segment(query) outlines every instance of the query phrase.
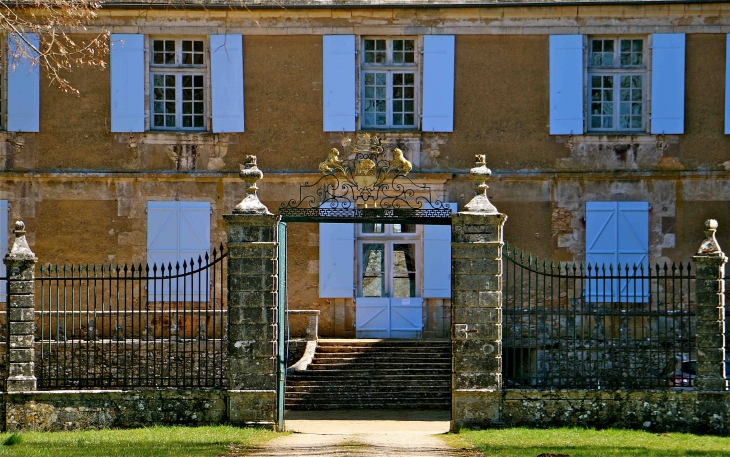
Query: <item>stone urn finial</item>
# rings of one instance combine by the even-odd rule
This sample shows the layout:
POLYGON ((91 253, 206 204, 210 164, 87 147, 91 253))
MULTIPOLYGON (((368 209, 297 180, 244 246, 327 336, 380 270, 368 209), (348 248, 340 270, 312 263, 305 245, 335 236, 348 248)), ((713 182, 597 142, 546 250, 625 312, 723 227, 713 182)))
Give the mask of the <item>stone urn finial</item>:
POLYGON ((716 232, 718 227, 718 223, 715 219, 710 219, 705 222, 705 237, 696 255, 713 256, 720 256, 724 255, 716 239, 716 232))
POLYGON ((35 254, 33 253, 28 244, 26 238, 25 224, 21 221, 16 221, 14 231, 15 239, 8 255, 8 257, 23 260, 36 260, 35 254))
POLYGON ((244 181, 246 185, 246 196, 233 210, 233 214, 271 214, 266 206, 261 203, 257 195, 258 188, 256 183, 263 178, 263 174, 257 166, 257 157, 254 155, 247 155, 245 164, 241 165, 240 176, 244 181))
POLYGON ((464 208, 466 212, 471 212, 488 213, 493 214, 498 212, 496 207, 489 201, 486 190, 490 187, 485 183, 491 177, 491 170, 486 167, 486 156, 479 153, 476 157, 476 166, 470 170, 470 174, 471 178, 475 183, 476 190, 475 195, 469 203, 464 208))

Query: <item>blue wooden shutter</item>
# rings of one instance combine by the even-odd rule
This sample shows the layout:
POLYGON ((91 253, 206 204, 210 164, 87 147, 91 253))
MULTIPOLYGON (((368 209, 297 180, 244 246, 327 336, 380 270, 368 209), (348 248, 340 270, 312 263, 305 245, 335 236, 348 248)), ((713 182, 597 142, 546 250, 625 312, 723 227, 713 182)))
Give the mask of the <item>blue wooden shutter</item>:
MULTIPOLYGON (((193 265, 187 269, 189 271, 199 268, 201 264, 198 260, 202 259, 202 265, 205 265, 205 256, 210 248, 210 219, 211 211, 209 202, 178 202, 179 210, 178 232, 179 236, 179 258, 181 262, 185 261, 190 265, 192 259, 193 265)), ((184 288, 186 299, 192 301, 207 301, 209 289, 205 272, 186 276, 184 284, 184 288)), ((182 281, 178 287, 183 286, 182 281)))
POLYGON ((243 51, 242 34, 229 34, 227 35, 210 35, 211 68, 212 116, 212 130, 216 133, 244 132, 244 89, 243 66, 243 51))
MULTIPOLYGON (((617 264, 617 234, 617 220, 618 202, 586 202, 586 274, 590 277, 609 275, 611 266, 616 272, 617 264)), ((610 280, 606 281, 597 278, 593 279, 588 278, 586 286, 586 297, 589 302, 608 302, 613 301, 613 288, 610 280)))
MULTIPOLYGON (((422 298, 451 298, 451 225, 425 225, 423 228, 424 232, 423 281, 423 287, 422 298)), ((457 211, 457 203, 445 203, 451 207, 452 214, 457 211)))
POLYGON ((550 117, 550 134, 582 134, 584 130, 584 89, 583 76, 584 72, 583 59, 583 35, 551 35, 549 42, 550 117))
POLYGON ((323 39, 323 58, 324 128, 324 132, 341 132, 355 131, 356 127, 356 62, 355 35, 325 35, 323 39))
MULTIPOLYGON (((629 266, 629 277, 634 275, 634 266, 638 267, 635 274, 642 276, 648 274, 649 264, 648 260, 649 236, 649 202, 618 202, 617 231, 617 261, 622 269, 622 275, 626 274, 626 267, 629 266), (644 267, 642 275, 640 267, 644 267)), ((644 302, 648 299, 649 291, 649 285, 647 280, 626 279, 618 281, 617 301, 626 302, 644 302)))
MULTIPOLYGON (((19 58, 16 67, 8 71, 7 120, 7 130, 17 132, 39 132, 40 116, 40 72, 38 63, 26 58, 19 58)), ((25 39, 37 49, 41 46, 38 34, 25 34, 25 39)), ((11 56, 17 52, 18 43, 11 36, 9 43, 11 56)), ((26 54, 32 55, 37 54, 26 43, 20 44, 26 54)))
POLYGON ((455 48, 455 37, 451 35, 425 35, 424 41, 423 88, 423 106, 422 131, 427 132, 453 132, 454 114, 454 70, 455 48))
POLYGON ((653 38, 652 51, 652 97, 651 134, 684 134, 684 104, 685 82, 685 34, 654 34, 653 38))
MULTIPOLYGON (((0 200, 0 278, 4 278, 6 275, 6 267, 3 260, 8 252, 8 241, 9 237, 8 230, 8 200, 0 200)), ((4 280, 0 279, 0 302, 7 302, 7 292, 6 287, 8 283, 4 280)))
MULTIPOLYGON (((626 275, 625 267, 629 265, 631 275, 633 275, 633 265, 644 266, 644 273, 647 274, 648 262, 648 218, 649 206, 647 202, 586 202, 586 259, 592 270, 588 271, 590 277, 599 277, 605 275, 618 275, 620 264, 622 277, 626 275)), ((609 279, 597 279, 587 279, 586 292, 589 301, 599 302, 603 301, 644 302, 648 297, 649 287, 648 282, 643 280, 609 279)))
POLYGON ((320 223, 319 252, 319 297, 324 298, 352 298, 354 294, 354 262, 355 254, 354 235, 355 225, 351 223, 320 223))
POLYGON ((145 74, 144 35, 138 34, 111 34, 111 56, 110 60, 111 80, 111 132, 145 132, 145 93, 144 86, 145 74))
POLYGON ((148 263, 151 267, 155 264, 159 266, 171 264, 174 266, 178 262, 179 244, 178 222, 179 214, 178 202, 170 201, 149 201, 147 211, 147 253, 148 263))
POLYGON ((726 38, 726 79, 725 96, 726 100, 725 113, 725 134, 730 134, 730 34, 728 34, 726 38))

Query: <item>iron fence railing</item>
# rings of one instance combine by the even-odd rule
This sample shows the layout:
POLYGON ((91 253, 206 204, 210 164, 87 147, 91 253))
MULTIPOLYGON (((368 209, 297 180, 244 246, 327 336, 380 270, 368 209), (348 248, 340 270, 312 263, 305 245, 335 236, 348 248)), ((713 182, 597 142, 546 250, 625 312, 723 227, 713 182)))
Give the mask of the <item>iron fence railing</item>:
POLYGON ((506 246, 504 252, 503 299, 503 373, 505 388, 632 389, 687 387, 693 386, 692 361, 696 360, 694 308, 694 277, 691 264, 616 266, 577 265, 573 263, 548 263, 506 246))
POLYGON ((224 299, 226 291, 225 273, 227 253, 221 244, 220 250, 213 250, 212 255, 180 264, 116 266, 42 265, 36 281, 36 294, 39 307, 36 312, 36 340, 37 348, 36 373, 39 389, 130 388, 223 388, 226 383, 225 371, 226 357, 225 344, 227 309, 224 299))

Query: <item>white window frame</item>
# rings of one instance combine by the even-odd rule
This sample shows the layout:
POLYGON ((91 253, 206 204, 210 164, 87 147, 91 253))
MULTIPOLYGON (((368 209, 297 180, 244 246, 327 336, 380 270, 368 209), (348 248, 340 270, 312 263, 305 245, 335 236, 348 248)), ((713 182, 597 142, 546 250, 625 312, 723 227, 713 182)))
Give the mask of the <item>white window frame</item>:
POLYGON ((358 105, 357 110, 359 121, 359 129, 364 130, 379 130, 416 131, 420 129, 421 123, 422 72, 423 68, 422 61, 423 41, 421 36, 359 36, 356 42, 359 68, 356 73, 358 92, 357 101, 358 105), (365 91, 365 74, 375 72, 386 72, 386 125, 365 125, 365 91), (414 106, 413 110, 414 120, 414 125, 393 125, 393 73, 408 73, 413 72, 414 78, 414 106), (397 64, 392 62, 393 40, 414 40, 414 62, 407 64, 397 64), (365 63, 366 56, 365 40, 386 40, 386 63, 365 63))
MULTIPOLYGON (((382 223, 386 226, 384 233, 367 233, 363 232, 363 224, 356 224, 356 249, 357 267, 356 296, 363 298, 363 280, 364 268, 362 254, 362 248, 363 244, 381 243, 385 245, 386 258, 385 259, 385 289, 392 294, 394 287, 393 280, 394 276, 392 256, 393 248, 394 244, 415 244, 415 276, 416 280, 414 297, 393 297, 389 295, 382 298, 420 298, 422 294, 421 286, 422 282, 423 266, 423 257, 422 226, 415 223, 416 231, 412 233, 397 233, 393 231, 393 224, 382 223)), ((377 298, 375 297, 364 297, 367 298, 377 298)))
POLYGON ((610 36, 598 35, 591 35, 586 37, 585 55, 584 59, 585 65, 585 131, 589 134, 614 134, 618 133, 637 134, 648 133, 650 129, 650 100, 649 96, 651 89, 650 81, 651 75, 651 46, 650 35, 614 35, 610 36), (637 128, 620 128, 620 78, 627 75, 642 75, 642 95, 641 99, 642 107, 642 125, 637 128), (613 128, 592 127, 592 76, 614 76, 613 92, 613 128), (643 39, 642 64, 635 66, 620 66, 620 46, 621 40, 636 40, 643 39), (593 40, 614 40, 614 49, 613 53, 614 65, 596 67, 592 66, 593 50, 593 40))
POLYGON ((147 71, 145 72, 146 100, 145 107, 147 122, 147 130, 155 132, 206 132, 211 130, 211 110, 210 63, 210 48, 209 37, 196 35, 186 36, 174 36, 153 35, 145 37, 145 47, 147 71), (153 77, 154 73, 174 74, 176 78, 176 115, 176 125, 172 127, 163 127, 155 126, 154 118, 155 114, 154 109, 154 82, 153 77), (199 75, 203 74, 203 127, 182 127, 182 88, 181 79, 183 75, 199 75), (175 65, 162 65, 154 63, 154 44, 155 40, 175 41, 175 47, 176 61, 175 65), (182 41, 199 41, 203 42, 203 65, 184 65, 180 63, 182 58, 182 41))

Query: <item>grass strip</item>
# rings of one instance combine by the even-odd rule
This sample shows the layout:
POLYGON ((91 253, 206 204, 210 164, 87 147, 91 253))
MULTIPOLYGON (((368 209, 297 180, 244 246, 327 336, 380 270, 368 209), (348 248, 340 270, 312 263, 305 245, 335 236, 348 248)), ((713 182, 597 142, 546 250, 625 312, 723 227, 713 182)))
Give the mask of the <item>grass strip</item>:
POLYGON ((453 447, 478 450, 486 457, 536 457, 542 454, 561 454, 575 457, 730 457, 730 437, 705 436, 682 433, 654 433, 643 431, 619 430, 610 429, 604 430, 573 428, 543 429, 513 428, 509 429, 479 430, 463 430, 457 434, 449 434, 444 437, 453 447))
MULTIPOLYGON (((12 438, 12 445, 0 445, 0 456, 25 457, 215 457, 232 453, 238 453, 280 435, 269 430, 223 426, 211 426, 209 427, 157 427, 121 430, 107 430, 58 432, 30 432, 18 434, 20 438, 12 438)), ((0 443, 7 441, 13 434, 3 433, 0 437, 0 443)))

